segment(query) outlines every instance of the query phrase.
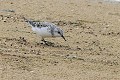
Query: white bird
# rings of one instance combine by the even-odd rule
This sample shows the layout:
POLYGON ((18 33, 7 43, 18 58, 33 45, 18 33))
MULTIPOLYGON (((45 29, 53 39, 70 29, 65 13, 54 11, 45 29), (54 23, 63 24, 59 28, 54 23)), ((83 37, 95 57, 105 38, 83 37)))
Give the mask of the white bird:
POLYGON ((66 42, 66 40, 63 34, 63 30, 59 28, 59 27, 52 23, 47 22, 43 22, 35 21, 27 20, 25 17, 24 19, 32 28, 32 29, 34 32, 42 37, 41 41, 46 42, 44 43, 48 42, 43 39, 49 37, 54 37, 52 38, 57 37, 62 37, 66 42))

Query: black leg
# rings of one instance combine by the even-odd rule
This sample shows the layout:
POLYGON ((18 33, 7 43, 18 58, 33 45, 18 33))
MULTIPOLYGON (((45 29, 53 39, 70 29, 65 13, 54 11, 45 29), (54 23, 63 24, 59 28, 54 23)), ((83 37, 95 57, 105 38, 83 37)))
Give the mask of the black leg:
POLYGON ((45 39, 43 37, 41 41, 42 41, 46 44, 45 45, 51 46, 55 44, 54 43, 47 41, 43 40, 45 39))
POLYGON ((40 41, 43 41, 46 45, 47 43, 48 42, 44 40, 44 38, 40 41))
POLYGON ((41 41, 46 42, 43 38, 41 41))

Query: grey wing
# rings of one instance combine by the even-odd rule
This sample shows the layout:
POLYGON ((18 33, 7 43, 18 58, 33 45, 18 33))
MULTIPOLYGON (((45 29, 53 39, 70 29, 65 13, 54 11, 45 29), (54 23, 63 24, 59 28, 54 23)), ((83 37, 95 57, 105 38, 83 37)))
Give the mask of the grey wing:
POLYGON ((47 27, 48 25, 43 22, 33 21, 29 21, 31 20, 27 21, 32 27, 39 27, 39 28, 43 27, 47 27))
POLYGON ((45 24, 46 28, 47 26, 52 36, 54 36, 54 31, 57 26, 55 24, 47 22, 44 22, 44 26, 45 24))
POLYGON ((47 22, 35 22, 36 27, 42 28, 43 27, 51 27, 52 24, 47 22))
POLYGON ((50 31, 52 36, 54 36, 54 31, 55 27, 51 27, 51 30, 50 31))
POLYGON ((54 30, 57 26, 55 24, 47 22, 42 22, 32 21, 28 21, 28 23, 34 27, 42 28, 43 27, 48 27, 48 31, 50 31, 51 35, 54 36, 54 30))

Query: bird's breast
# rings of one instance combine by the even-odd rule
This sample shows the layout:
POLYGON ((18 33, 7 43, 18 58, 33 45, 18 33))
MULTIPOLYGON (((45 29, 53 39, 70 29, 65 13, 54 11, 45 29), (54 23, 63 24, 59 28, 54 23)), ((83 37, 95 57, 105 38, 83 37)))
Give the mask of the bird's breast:
POLYGON ((51 33, 49 29, 50 28, 45 27, 41 28, 36 27, 32 27, 32 30, 37 34, 43 37, 52 37, 51 33))

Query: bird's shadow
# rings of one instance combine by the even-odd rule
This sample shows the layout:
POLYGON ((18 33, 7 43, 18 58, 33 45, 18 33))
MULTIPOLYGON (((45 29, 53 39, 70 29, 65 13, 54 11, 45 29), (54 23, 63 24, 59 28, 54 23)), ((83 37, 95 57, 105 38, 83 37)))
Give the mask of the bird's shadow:
POLYGON ((68 46, 57 44, 52 42, 47 41, 45 42, 41 42, 36 44, 38 45, 45 46, 57 48, 63 48, 70 49, 70 46, 68 46))
POLYGON ((48 46, 53 46, 51 47, 55 46, 55 43, 47 41, 41 43, 40 44, 48 46))

